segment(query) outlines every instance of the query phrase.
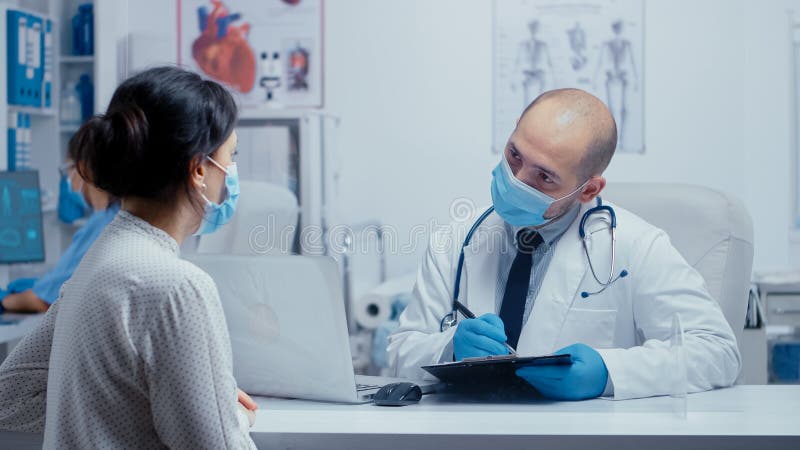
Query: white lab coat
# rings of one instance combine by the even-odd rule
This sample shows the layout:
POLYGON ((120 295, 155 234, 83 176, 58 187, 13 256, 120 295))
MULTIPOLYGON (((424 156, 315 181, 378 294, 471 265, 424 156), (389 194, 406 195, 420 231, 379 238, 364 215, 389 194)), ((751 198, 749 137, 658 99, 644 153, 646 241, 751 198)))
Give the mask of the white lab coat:
MULTIPOLYGON (((683 259, 664 232, 624 209, 614 206, 617 218, 616 273, 625 268, 630 273, 602 293, 585 299, 580 296, 582 291, 597 291, 600 287, 590 272, 578 232, 581 216, 593 203, 584 205, 578 217, 558 242, 529 318, 523 327, 517 349, 520 356, 544 355, 578 342, 594 347, 603 358, 610 377, 607 393, 613 389, 614 399, 638 398, 672 393, 676 365, 670 345, 673 315, 679 314, 684 331, 684 345, 689 393, 732 385, 740 372, 741 361, 735 337, 718 304, 709 294, 702 276, 683 259)), ((399 328, 389 339, 388 351, 389 363, 397 376, 419 379, 431 377, 419 367, 452 360, 452 339, 456 327, 440 333, 440 320, 451 310, 454 278, 461 244, 474 219, 453 224, 451 229, 435 232, 420 268, 410 304, 399 320, 399 328)), ((498 313, 495 296, 500 251, 516 251, 506 237, 502 219, 495 212, 486 219, 466 251, 459 300, 478 316, 488 313, 498 313)), ((594 214, 586 226, 590 254, 599 279, 605 281, 609 273, 611 240, 607 220, 594 214)))

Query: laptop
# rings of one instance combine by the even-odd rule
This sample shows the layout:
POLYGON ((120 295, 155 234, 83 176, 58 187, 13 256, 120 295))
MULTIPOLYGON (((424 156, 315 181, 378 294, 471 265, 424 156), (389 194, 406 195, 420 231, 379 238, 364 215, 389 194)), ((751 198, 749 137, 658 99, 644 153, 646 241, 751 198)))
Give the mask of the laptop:
MULTIPOLYGON (((187 260, 197 265, 211 276, 217 285, 232 344, 234 375, 240 388, 249 394, 345 403, 368 403, 379 388, 388 383, 407 380, 382 377, 356 376, 353 369, 340 276, 337 263, 330 257, 290 256, 198 255, 185 255, 187 260)), ((414 382, 421 386, 424 393, 431 392, 434 382, 414 382)))

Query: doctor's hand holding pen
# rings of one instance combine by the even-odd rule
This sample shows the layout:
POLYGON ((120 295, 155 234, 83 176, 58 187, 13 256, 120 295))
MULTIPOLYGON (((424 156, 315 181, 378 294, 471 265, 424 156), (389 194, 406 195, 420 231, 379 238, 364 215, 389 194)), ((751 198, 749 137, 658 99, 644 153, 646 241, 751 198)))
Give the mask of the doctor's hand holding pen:
MULTIPOLYGON (((567 365, 529 366, 517 370, 516 375, 526 381, 545 397, 560 400, 580 400, 598 397, 604 393, 608 380, 608 371, 600 354, 592 348, 582 343, 577 343, 556 351, 554 354, 570 354, 572 363, 567 365)), ((463 313, 468 317, 459 323, 453 338, 453 351, 455 360, 460 361, 466 358, 482 357, 512 354, 517 354, 507 342, 504 324, 501 318, 494 314, 486 314, 478 318, 464 307, 463 313)))
POLYGON ((456 362, 467 358, 482 357, 508 354, 513 350, 506 344, 507 338, 504 329, 503 321, 496 314, 486 314, 478 318, 468 318, 459 322, 453 338, 453 351, 456 362))

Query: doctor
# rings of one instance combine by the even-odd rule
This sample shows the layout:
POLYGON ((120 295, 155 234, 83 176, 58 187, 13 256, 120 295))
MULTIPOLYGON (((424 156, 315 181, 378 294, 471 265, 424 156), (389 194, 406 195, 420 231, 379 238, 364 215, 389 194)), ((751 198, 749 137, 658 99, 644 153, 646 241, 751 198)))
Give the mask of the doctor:
POLYGON ((389 338, 388 358, 397 376, 416 378, 430 377, 419 367, 471 357, 507 354, 506 342, 522 357, 562 352, 571 353, 573 365, 525 368, 516 373, 545 396, 554 399, 577 400, 602 396, 624 399, 670 394, 675 364, 669 350, 673 316, 679 315, 683 328, 689 393, 732 385, 742 365, 734 334, 701 277, 678 253, 664 232, 621 208, 608 203, 616 214, 616 243, 612 243, 609 213, 600 212, 589 215, 584 226, 587 242, 586 252, 579 234, 583 216, 596 202, 607 181, 602 176, 613 155, 617 142, 616 123, 606 106, 594 96, 574 88, 546 92, 530 104, 523 113, 493 174, 491 189, 494 211, 484 218, 464 250, 463 270, 457 299, 478 317, 471 319, 457 313, 457 324, 446 325, 454 307, 453 297, 461 244, 476 219, 456 223, 448 230, 434 233, 418 274, 411 303, 399 319, 399 329, 389 338), (610 270, 614 245, 615 269, 610 270))

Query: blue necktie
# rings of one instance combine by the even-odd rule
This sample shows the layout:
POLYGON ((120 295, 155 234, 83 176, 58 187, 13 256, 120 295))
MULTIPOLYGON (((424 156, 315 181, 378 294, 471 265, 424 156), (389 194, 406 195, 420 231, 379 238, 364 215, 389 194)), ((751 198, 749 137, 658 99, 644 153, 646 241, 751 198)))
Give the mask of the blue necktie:
POLYGON ((529 287, 534 251, 543 241, 541 235, 533 230, 520 230, 516 237, 518 250, 509 272, 499 316, 503 321, 508 344, 516 350, 521 331, 524 313, 529 287))

